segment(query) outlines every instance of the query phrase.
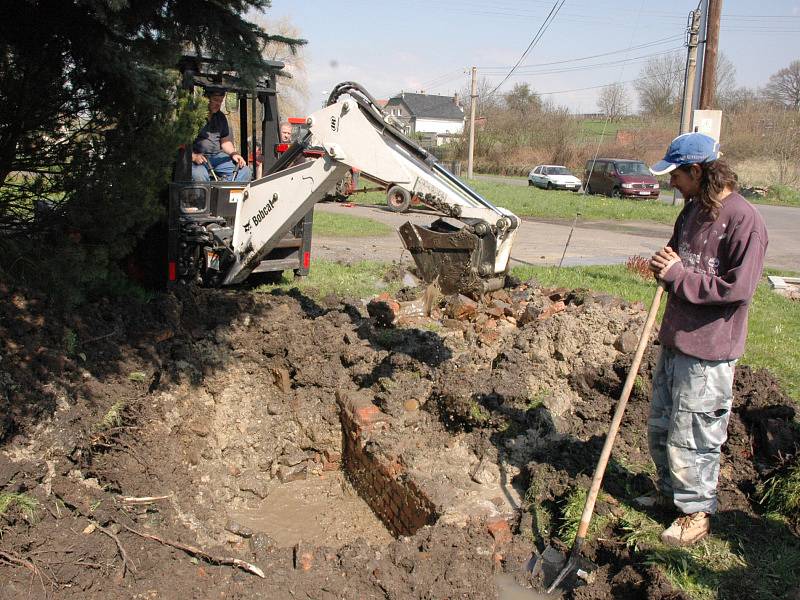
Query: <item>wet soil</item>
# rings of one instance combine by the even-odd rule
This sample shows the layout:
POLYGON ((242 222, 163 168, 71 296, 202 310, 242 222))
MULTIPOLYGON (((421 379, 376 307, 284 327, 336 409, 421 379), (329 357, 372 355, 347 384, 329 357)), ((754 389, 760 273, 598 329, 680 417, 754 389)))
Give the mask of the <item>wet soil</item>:
MULTIPOLYGON (((32 514, 13 502, 0 519, 0 598, 171 598, 175 597, 298 598, 495 598, 501 593, 493 577, 503 571, 523 582, 533 537, 546 542, 524 508, 509 540, 492 534, 480 520, 441 521, 409 537, 391 538, 337 471, 342 452, 342 435, 336 391, 369 394, 394 425, 385 437, 392 443, 415 442, 406 449, 408 464, 423 467, 430 455, 460 449, 474 487, 508 480, 523 497, 556 508, 577 484, 587 486, 644 317, 643 306, 581 291, 543 290, 531 282, 481 300, 475 311, 456 319, 454 299, 438 298, 434 314, 390 326, 371 317, 363 300, 331 297, 318 302, 298 293, 255 294, 245 291, 193 290, 159 297, 144 305, 98 301, 66 316, 52 311, 43 297, 5 286, 0 315, 0 492, 34 498, 39 505, 32 514), (235 566, 231 558, 251 563, 264 571, 263 579, 235 566)), ((761 524, 752 496, 755 487, 796 452, 799 438, 791 405, 768 372, 737 368, 735 407, 722 467, 720 494, 724 510, 761 524)), ((661 575, 611 533, 585 550, 596 566, 593 584, 576 587, 566 595, 577 598, 680 598, 661 575)), ((623 501, 649 489, 646 425, 649 380, 656 354, 649 352, 633 394, 603 489, 623 501)), ((420 293, 407 289, 402 297, 412 300, 420 293)), ((441 486, 455 475, 442 470, 441 486)))

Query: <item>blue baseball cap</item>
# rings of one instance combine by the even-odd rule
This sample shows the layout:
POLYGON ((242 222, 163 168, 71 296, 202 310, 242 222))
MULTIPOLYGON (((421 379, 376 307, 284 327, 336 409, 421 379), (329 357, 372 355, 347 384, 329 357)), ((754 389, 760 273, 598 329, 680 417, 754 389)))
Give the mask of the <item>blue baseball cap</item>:
POLYGON ((720 155, 718 142, 710 136, 696 132, 681 134, 672 141, 663 159, 652 166, 650 170, 653 175, 660 175, 668 173, 682 165, 710 162, 718 159, 720 155))

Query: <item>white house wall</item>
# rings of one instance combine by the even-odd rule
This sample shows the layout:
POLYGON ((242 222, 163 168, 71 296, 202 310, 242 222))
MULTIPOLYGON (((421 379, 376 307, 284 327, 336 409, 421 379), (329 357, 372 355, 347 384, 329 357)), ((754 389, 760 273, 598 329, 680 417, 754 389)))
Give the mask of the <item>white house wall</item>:
POLYGON ((442 134, 459 134, 463 132, 464 125, 463 121, 428 119, 417 118, 415 122, 414 132, 418 132, 442 134))

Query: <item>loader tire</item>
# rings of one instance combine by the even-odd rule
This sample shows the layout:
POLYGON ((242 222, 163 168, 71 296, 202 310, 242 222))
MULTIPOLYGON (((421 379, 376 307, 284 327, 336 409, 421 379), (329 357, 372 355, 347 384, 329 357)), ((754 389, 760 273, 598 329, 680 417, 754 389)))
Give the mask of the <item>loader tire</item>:
POLYGON ((387 193, 387 205, 390 210, 394 212, 403 213, 407 211, 411 203, 411 196, 410 192, 400 186, 392 186, 387 193))

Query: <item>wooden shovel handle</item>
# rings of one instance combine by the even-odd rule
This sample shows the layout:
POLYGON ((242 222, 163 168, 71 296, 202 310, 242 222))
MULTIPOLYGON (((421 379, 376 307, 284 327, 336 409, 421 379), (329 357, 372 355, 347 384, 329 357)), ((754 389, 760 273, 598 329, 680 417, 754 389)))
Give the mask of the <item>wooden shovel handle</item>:
POLYGON ((630 368, 627 375, 624 386, 617 404, 605 442, 593 476, 592 482, 583 511, 576 538, 581 540, 585 538, 588 530, 601 484, 629 397, 635 381, 644 352, 648 344, 651 331, 657 315, 664 289, 660 284, 656 291, 630 368))

